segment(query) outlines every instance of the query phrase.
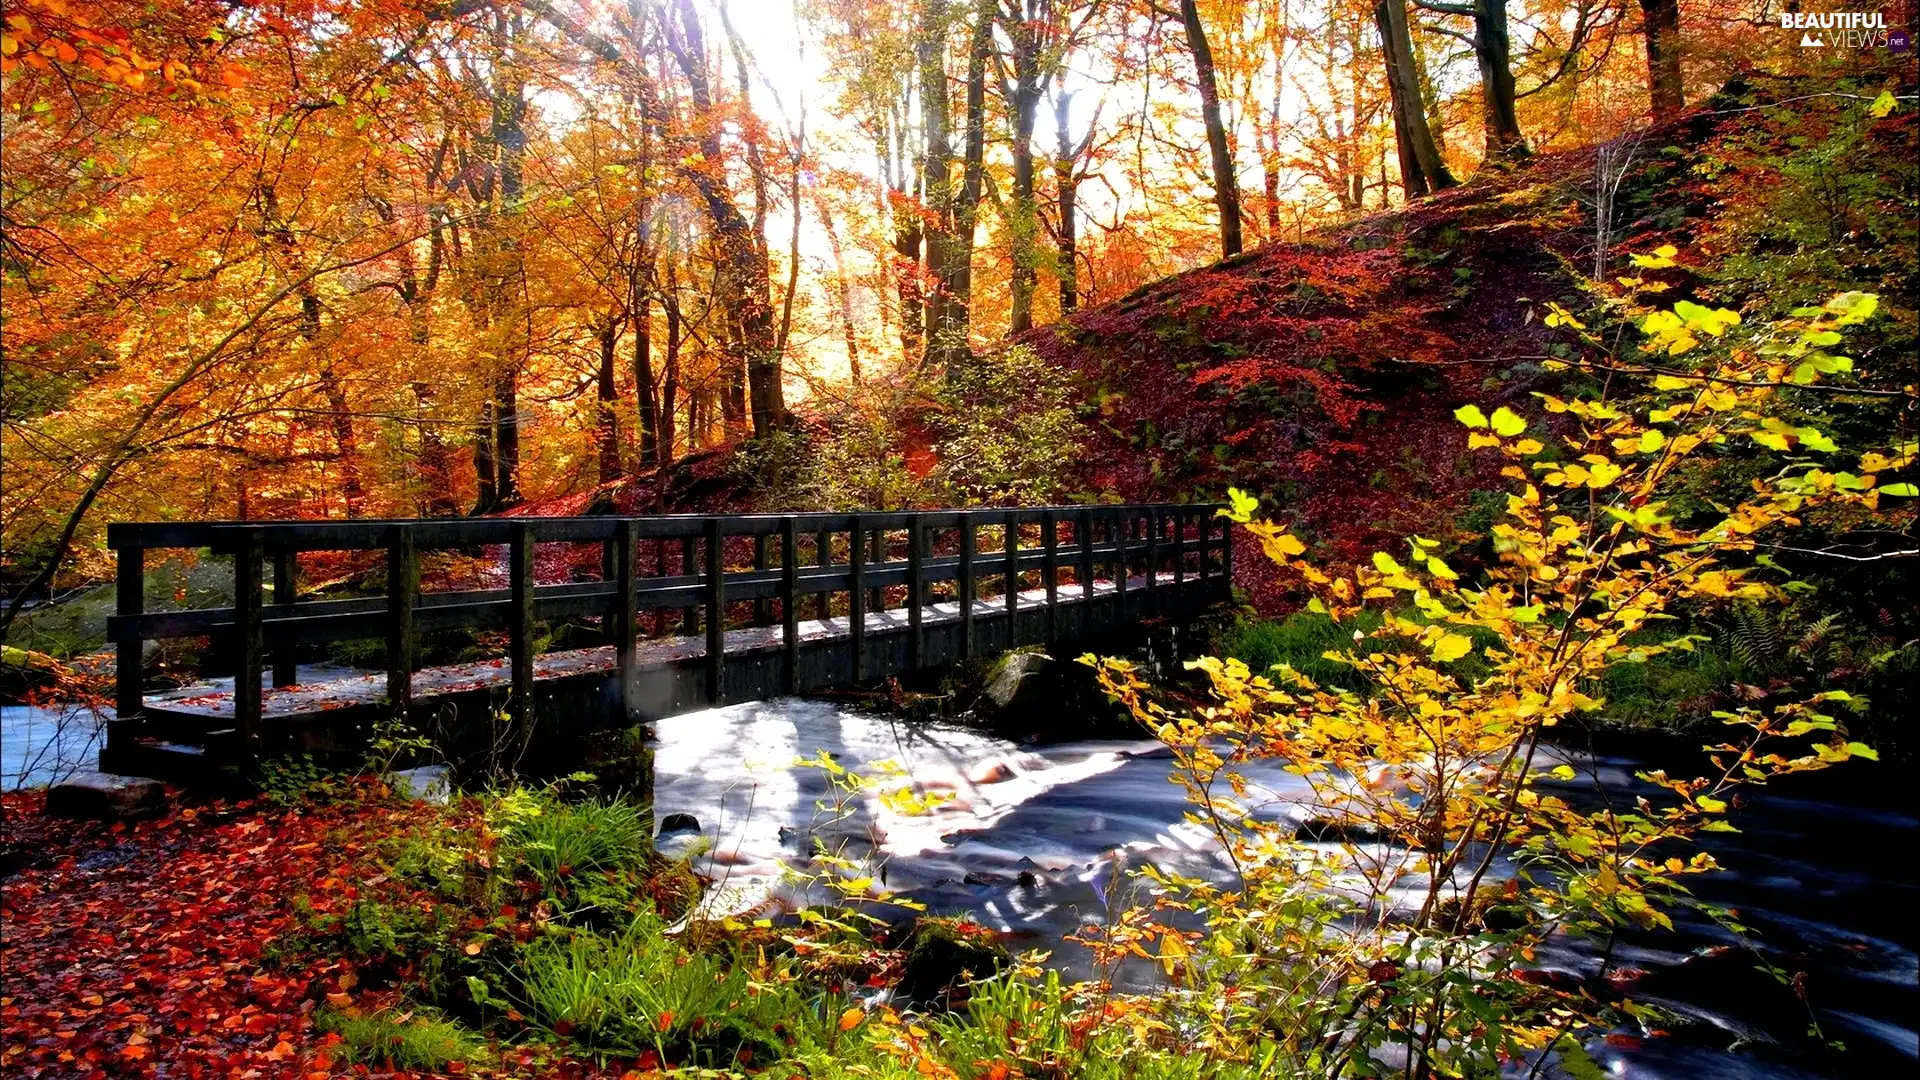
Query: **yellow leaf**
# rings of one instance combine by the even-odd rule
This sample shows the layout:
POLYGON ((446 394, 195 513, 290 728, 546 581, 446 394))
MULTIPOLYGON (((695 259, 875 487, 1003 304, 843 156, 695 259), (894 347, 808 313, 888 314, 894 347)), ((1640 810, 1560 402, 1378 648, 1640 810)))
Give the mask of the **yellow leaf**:
POLYGON ((1465 425, 1471 428, 1485 428, 1489 426, 1488 420, 1482 411, 1475 405, 1468 404, 1456 409, 1454 413, 1455 417, 1465 425))
POLYGON ((1436 662, 1449 662, 1459 659, 1472 650, 1472 640, 1464 635, 1452 634, 1445 634, 1433 644, 1431 655, 1436 662))
POLYGON ((1510 437, 1521 434, 1526 428, 1526 422, 1509 408, 1502 406, 1495 411, 1491 419, 1491 426, 1496 433, 1504 437, 1510 437))
POLYGON ((1428 557, 1427 562, 1427 568, 1435 577, 1447 580, 1457 580, 1458 575, 1442 561, 1436 557, 1428 557))
POLYGON ((1384 552, 1375 552, 1372 557, 1372 562, 1375 568, 1383 574, 1394 575, 1404 575, 1406 571, 1398 562, 1384 552))
POLYGON ((839 1030, 843 1032, 849 1031, 860 1024, 864 1018, 865 1014, 859 1007, 848 1008, 843 1012, 838 1022, 839 1030))
POLYGON ((1896 108, 1896 99, 1889 89, 1881 93, 1869 107, 1869 113, 1874 119, 1882 118, 1890 114, 1896 108))

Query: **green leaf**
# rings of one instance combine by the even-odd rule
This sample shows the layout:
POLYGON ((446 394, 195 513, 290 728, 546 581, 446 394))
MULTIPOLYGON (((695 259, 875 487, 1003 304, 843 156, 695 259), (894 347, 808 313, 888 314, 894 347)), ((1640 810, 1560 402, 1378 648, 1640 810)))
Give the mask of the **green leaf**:
POLYGON ((1550 774, 1556 779, 1564 781, 1570 781, 1576 778, 1577 772, 1569 765, 1563 764, 1555 767, 1551 770, 1550 774))
POLYGON ((1869 107, 1869 113, 1874 119, 1883 118, 1893 112, 1896 107, 1896 100, 1891 91, 1887 90, 1878 95, 1869 107))
POLYGON ((1882 486, 1877 489, 1883 495, 1906 497, 1913 497, 1920 494, 1920 488, 1913 483, 1907 482, 1902 482, 1882 486))
POLYGON ((1866 744, 1857 742, 1848 742, 1847 747, 1850 755, 1854 757, 1877 762, 1879 758, 1876 750, 1866 744))
POLYGON ((1462 423, 1471 428, 1487 428, 1489 424, 1488 419, 1478 406, 1469 404, 1462 406, 1454 411, 1455 417, 1462 423))

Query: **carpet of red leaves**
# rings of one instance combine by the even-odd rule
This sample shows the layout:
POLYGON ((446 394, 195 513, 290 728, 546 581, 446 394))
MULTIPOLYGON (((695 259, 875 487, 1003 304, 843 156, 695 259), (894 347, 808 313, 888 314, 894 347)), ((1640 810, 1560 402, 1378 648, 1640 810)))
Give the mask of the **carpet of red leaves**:
POLYGON ((327 878, 339 874, 341 853, 328 850, 329 818, 243 803, 193 804, 144 822, 107 824, 47 818, 41 793, 6 794, 0 840, 17 866, 0 887, 0 942, 6 958, 0 984, 0 1072, 19 1077, 157 1075, 192 1077, 331 1075, 332 1064, 309 1018, 316 1003, 308 993, 325 972, 263 966, 262 950, 286 929, 292 916, 287 900, 296 893, 320 893, 327 878))
POLYGON ((45 817, 42 793, 1 795, 0 938, 0 1075, 27 1077, 326 1077, 365 1071, 334 1060, 336 1037, 316 1031, 311 1017, 318 1004, 356 1000, 353 969, 338 958, 268 958, 268 946, 294 926, 291 898, 306 894, 320 903, 351 890, 372 840, 420 810, 403 806, 351 805, 303 810, 250 801, 184 801, 179 795, 166 815, 132 823, 79 822, 45 817))

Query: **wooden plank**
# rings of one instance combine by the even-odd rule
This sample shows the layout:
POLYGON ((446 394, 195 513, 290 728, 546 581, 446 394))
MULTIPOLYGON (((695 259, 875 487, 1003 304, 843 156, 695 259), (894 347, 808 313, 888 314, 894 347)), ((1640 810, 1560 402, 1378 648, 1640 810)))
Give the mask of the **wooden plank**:
POLYGON ((614 544, 612 574, 616 595, 608 621, 611 625, 616 662, 617 695, 622 721, 629 723, 635 722, 638 704, 637 667, 638 608, 636 595, 640 537, 636 522, 629 519, 623 522, 614 544))
POLYGON ((909 526, 907 541, 908 579, 908 651, 907 666, 909 670, 917 670, 923 665, 924 647, 923 610, 926 585, 923 575, 923 529, 916 523, 909 526))
POLYGON ((852 520, 849 533, 850 548, 848 633, 851 650, 851 681, 858 683, 864 681, 866 675, 863 655, 865 634, 866 595, 864 591, 865 559, 862 515, 855 514, 852 520))
POLYGON ((138 617, 144 613, 144 548, 127 543, 118 546, 116 553, 116 617, 111 629, 116 644, 116 672, 115 713, 118 720, 132 720, 141 713, 143 706, 143 639, 138 626, 138 617))
POLYGON ((1054 511, 1049 509, 1043 512, 1041 524, 1044 553, 1043 572, 1046 595, 1045 633, 1048 643, 1053 643, 1058 637, 1057 607, 1058 603, 1058 561, 1057 530, 1058 522, 1054 511))
POLYGON ((262 692, 261 682, 262 664, 261 622, 263 558, 260 529, 248 528, 240 531, 236 538, 234 556, 235 575, 234 636, 235 668, 234 712, 235 728, 243 745, 257 749, 262 739, 261 720, 262 692))
POLYGON ((709 703, 723 703, 725 692, 725 582, 724 527, 721 518, 709 519, 706 535, 706 646, 707 690, 709 703))
POLYGON ((523 520, 513 522, 509 545, 510 611, 509 653, 511 673, 511 711, 517 730, 530 734, 534 720, 534 699, 533 636, 535 616, 535 538, 530 524, 523 520))
POLYGON ((781 602, 783 626, 784 691, 789 695, 800 693, 799 668, 799 562, 798 521, 790 515, 786 520, 782 535, 781 567, 783 580, 781 602))
POLYGON ((1123 626, 1127 619, 1127 581, 1128 577, 1126 531, 1123 527, 1123 510, 1113 509, 1107 515, 1108 536, 1112 544, 1113 554, 1109 565, 1116 589, 1115 598, 1116 626, 1123 626))
MULTIPOLYGON (((288 551, 278 551, 273 554, 273 582, 274 606, 286 614, 291 614, 297 591, 295 553, 288 551)), ((290 644, 283 644, 271 649, 272 660, 273 686, 280 688, 294 686, 297 681, 296 652, 290 644)))
POLYGON ((387 552, 387 625, 386 648, 388 662, 387 698, 396 715, 407 716, 412 704, 411 683, 415 660, 415 611, 420 579, 420 557, 414 541, 413 527, 408 525, 389 526, 389 542, 387 552))
POLYGON ((959 564, 957 568, 957 588, 961 614, 962 627, 960 654, 962 659, 972 658, 976 650, 976 636, 974 605, 977 590, 974 567, 977 525, 973 517, 966 516, 959 530, 959 564))

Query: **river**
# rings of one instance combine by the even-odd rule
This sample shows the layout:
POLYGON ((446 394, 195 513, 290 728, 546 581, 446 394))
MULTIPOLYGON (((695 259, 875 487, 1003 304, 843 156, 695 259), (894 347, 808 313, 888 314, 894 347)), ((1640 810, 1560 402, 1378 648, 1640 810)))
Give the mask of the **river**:
MULTIPOLYGON (((1061 938, 1085 922, 1102 920, 1130 887, 1124 868, 1152 864, 1192 874, 1225 872, 1223 859, 1207 832, 1186 822, 1182 789, 1168 780, 1169 754, 1154 740, 1106 740, 1022 746, 961 726, 907 724, 822 700, 777 700, 702 711, 657 722, 656 813, 692 815, 699 827, 663 836, 663 850, 698 851, 697 864, 716 881, 715 905, 766 912, 826 897, 785 872, 814 850, 814 839, 873 866, 888 888, 944 913, 963 914, 1005 933, 1014 948, 1047 948, 1070 971, 1086 959, 1061 938), (872 789, 850 795, 835 788, 826 769, 795 763, 824 751, 848 770, 881 780, 881 792, 907 785, 940 801, 924 812, 899 813, 872 789)), ((1589 1047, 1610 1075, 1670 1080, 1799 1080, 1810 1077, 1911 1075, 1920 1063, 1920 974, 1915 927, 1920 891, 1912 869, 1917 827, 1910 800, 1836 796, 1831 782, 1753 789, 1736 819, 1741 833, 1708 835, 1706 846, 1726 870, 1693 880, 1700 899, 1733 908, 1754 934, 1746 944, 1708 919, 1676 912, 1676 932, 1623 938, 1614 955, 1623 993, 1669 1009, 1680 1019, 1665 1038, 1642 1039, 1619 1032, 1589 1047), (1804 973, 1806 1002, 1759 970, 1750 945, 1783 969, 1804 973), (1845 1053, 1820 1052, 1805 1038, 1810 1006, 1826 1037, 1846 1043, 1845 1053)), ((0 712, 0 774, 12 785, 54 730, 55 713, 9 706, 0 712)), ((1651 793, 1627 758, 1577 756, 1581 784, 1620 799, 1651 793)), ((1297 778, 1258 763, 1247 770, 1273 813, 1300 815, 1307 792, 1297 778)), ((1589 947, 1565 942, 1540 954, 1545 968, 1590 973, 1597 963, 1589 947)), ((61 733, 67 753, 87 756, 91 726, 69 715, 61 733)), ((1872 765, 1850 765, 1866 785, 1882 784, 1872 765)))

